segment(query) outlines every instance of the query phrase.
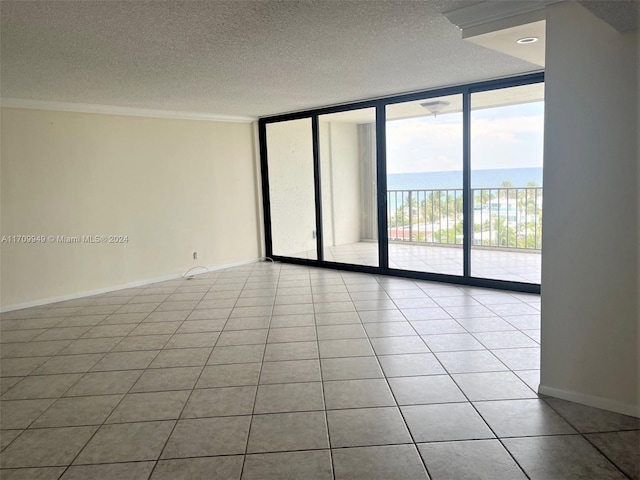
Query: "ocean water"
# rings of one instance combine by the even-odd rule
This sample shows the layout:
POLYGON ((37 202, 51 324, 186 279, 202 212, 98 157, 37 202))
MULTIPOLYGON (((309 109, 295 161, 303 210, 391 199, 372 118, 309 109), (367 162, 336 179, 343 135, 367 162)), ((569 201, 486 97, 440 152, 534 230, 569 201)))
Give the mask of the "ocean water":
MULTIPOLYGON (((387 174, 387 190, 445 189, 462 189, 462 171, 445 171, 443 172, 429 172, 394 174, 387 174)), ((471 176, 472 188, 496 188, 506 181, 511 182, 514 187, 524 187, 529 182, 536 182, 537 186, 542 186, 542 167, 534 168, 494 169, 472 171, 471 176)))

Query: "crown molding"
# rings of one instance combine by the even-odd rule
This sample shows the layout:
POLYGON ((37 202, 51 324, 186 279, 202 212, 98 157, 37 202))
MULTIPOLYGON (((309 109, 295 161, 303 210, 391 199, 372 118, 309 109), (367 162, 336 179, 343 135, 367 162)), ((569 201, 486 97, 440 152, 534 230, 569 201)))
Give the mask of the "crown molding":
POLYGON ((224 122, 251 123, 258 119, 254 117, 220 115, 196 112, 190 112, 136 108, 106 105, 65 102, 47 101, 26 99, 8 98, 0 98, 0 106, 4 108, 11 108, 30 109, 71 112, 101 114, 156 118, 209 121, 224 122))
POLYGON ((462 30, 497 21, 542 10, 547 6, 563 0, 511 0, 497 1, 493 0, 452 11, 444 14, 447 19, 462 30))

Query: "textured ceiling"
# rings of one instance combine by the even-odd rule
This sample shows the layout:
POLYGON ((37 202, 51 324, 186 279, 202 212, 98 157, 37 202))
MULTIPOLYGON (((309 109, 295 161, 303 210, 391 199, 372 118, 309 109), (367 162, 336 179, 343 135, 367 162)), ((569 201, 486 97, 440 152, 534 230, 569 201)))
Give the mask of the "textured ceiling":
POLYGON ((441 14, 479 2, 458 0, 408 1, 404 0, 214 1, 1 1, 1 78, 0 91, 1 97, 96 104, 227 115, 261 116, 538 70, 538 66, 461 40, 461 32, 441 14))
POLYGON ((640 0, 580 0, 578 3, 588 9, 595 15, 607 22, 619 31, 623 33, 637 31, 640 27, 640 0))

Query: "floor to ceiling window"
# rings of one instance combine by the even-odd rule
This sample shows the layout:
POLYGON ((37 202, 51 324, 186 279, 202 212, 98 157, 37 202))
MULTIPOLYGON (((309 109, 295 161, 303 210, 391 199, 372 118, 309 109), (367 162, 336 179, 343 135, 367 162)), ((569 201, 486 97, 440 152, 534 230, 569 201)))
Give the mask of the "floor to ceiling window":
POLYGON ((543 133, 544 125, 544 84, 538 83, 522 86, 471 93, 471 196, 473 200, 473 240, 471 244, 471 276, 532 283, 540 283, 541 268, 542 212, 543 133))
POLYGON ((375 107, 323 115, 319 115, 319 147, 322 193, 323 256, 326 261, 349 264, 379 266, 378 252, 376 162, 376 137, 375 133, 376 113, 375 107))
POLYGON ((386 137, 387 209, 389 268, 455 275, 463 275, 463 131, 462 94, 397 103, 386 106, 386 137))
POLYGON ((259 123, 265 216, 266 255, 277 260, 331 266, 337 268, 534 292, 539 291, 542 212, 542 144, 544 93, 543 74, 532 75, 392 97, 377 100, 261 119, 259 123))
POLYGON ((313 148, 311 119, 296 120, 267 124, 266 129, 266 139, 268 147, 269 163, 270 207, 272 247, 273 255, 299 258, 316 259, 316 235, 313 148))

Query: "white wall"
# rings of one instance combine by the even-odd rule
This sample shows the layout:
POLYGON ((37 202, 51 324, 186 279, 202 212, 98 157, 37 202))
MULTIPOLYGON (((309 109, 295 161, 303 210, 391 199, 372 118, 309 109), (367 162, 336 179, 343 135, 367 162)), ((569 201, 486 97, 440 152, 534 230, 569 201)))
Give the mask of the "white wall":
POLYGON ((362 209, 360 192, 361 174, 358 146, 358 127, 357 123, 337 122, 320 122, 320 149, 323 203, 323 238, 325 247, 336 245, 342 245, 356 243, 361 239, 360 230, 362 209))
POLYGON ((564 2, 547 7, 547 23, 544 193, 545 199, 542 269, 542 351, 540 392, 550 395, 628 414, 640 416, 639 311, 639 263, 638 236, 639 208, 638 105, 637 34, 622 35, 577 4, 564 2))
POLYGON ((253 260, 259 256, 258 206, 252 124, 160 119, 34 110, 2 109, 1 164, 1 235, 127 235, 129 242, 121 244, 23 244, 1 243, 1 304, 4 309, 171 275, 178 275, 194 265, 218 266, 253 260), (198 261, 191 259, 194 251, 198 251, 198 261))
POLYGON ((334 217, 333 213, 336 207, 332 190, 333 169, 332 158, 331 123, 324 121, 319 121, 319 152, 321 168, 322 202, 323 224, 323 240, 325 248, 330 247, 335 245, 334 226, 334 217))

